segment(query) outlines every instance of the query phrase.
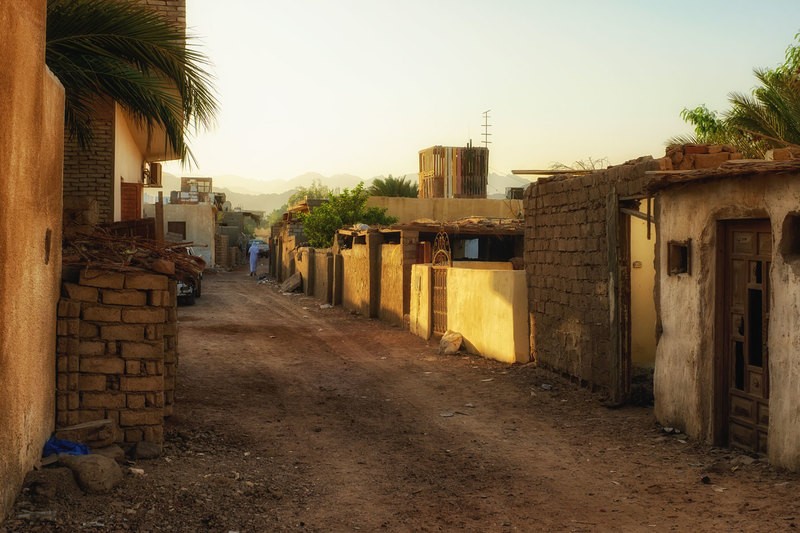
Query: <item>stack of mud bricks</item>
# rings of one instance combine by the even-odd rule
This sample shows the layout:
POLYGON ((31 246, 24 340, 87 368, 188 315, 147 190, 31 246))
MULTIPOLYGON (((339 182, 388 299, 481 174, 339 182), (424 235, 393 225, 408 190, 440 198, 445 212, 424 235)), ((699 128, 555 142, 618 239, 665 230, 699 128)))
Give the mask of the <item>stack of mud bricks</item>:
POLYGON ((705 144, 686 144, 667 147, 665 160, 669 163, 661 170, 689 170, 715 168, 730 160, 742 159, 742 154, 736 151, 734 147, 727 145, 705 144))
POLYGON ((145 273, 125 273, 83 269, 74 282, 65 282, 58 308, 57 354, 57 427, 61 428, 98 420, 111 419, 116 442, 124 444, 146 441, 161 443, 163 439, 163 419, 172 413, 177 365, 177 328, 176 283, 165 276, 145 273))

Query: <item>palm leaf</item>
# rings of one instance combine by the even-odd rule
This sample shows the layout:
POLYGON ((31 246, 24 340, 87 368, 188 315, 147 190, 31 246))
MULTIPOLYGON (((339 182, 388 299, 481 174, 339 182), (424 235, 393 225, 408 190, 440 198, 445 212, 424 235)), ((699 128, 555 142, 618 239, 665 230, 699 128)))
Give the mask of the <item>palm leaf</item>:
POLYGON ((91 141, 91 106, 96 97, 108 97, 117 102, 149 131, 159 127, 165 130, 168 146, 185 162, 195 160, 185 141, 187 130, 208 127, 213 123, 218 105, 212 86, 212 78, 207 70, 208 60, 181 31, 146 6, 112 0, 48 0, 46 59, 48 65, 65 87, 66 97, 65 115, 68 130, 85 148, 91 141))

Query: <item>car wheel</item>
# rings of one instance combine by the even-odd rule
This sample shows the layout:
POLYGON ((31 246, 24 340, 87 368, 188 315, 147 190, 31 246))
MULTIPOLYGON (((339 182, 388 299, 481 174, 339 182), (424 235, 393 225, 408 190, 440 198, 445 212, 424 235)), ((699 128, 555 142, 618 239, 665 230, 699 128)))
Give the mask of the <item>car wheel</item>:
POLYGON ((194 293, 184 295, 178 297, 178 301, 184 305, 190 306, 195 304, 195 297, 194 293))

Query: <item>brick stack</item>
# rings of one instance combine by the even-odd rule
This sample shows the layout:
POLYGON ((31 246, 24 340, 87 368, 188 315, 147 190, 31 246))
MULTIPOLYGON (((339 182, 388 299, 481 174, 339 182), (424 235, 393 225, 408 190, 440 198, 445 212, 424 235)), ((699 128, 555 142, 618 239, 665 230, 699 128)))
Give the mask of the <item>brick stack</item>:
POLYGON ((177 364, 177 318, 175 282, 163 275, 82 270, 76 283, 65 282, 58 309, 57 350, 57 427, 63 427, 107 418, 112 421, 116 442, 130 444, 144 440, 159 443, 163 442, 163 418, 172 412, 177 364))
POLYGON ((688 144, 667 147, 665 160, 669 162, 665 170, 687 170, 715 168, 730 160, 742 159, 742 154, 737 152, 735 148, 729 145, 703 144, 688 144))

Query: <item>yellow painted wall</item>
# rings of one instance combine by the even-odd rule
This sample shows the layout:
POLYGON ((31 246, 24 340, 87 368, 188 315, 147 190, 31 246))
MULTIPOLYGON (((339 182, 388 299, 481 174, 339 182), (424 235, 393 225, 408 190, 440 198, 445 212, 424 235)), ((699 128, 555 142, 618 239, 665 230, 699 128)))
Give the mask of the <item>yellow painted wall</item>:
POLYGON ((525 271, 460 269, 450 268, 447 275, 447 317, 448 329, 460 333, 463 337, 466 349, 470 352, 503 362, 509 363, 529 361, 528 309, 525 271))
POLYGON ((22 2, 0 2, 0 115, 4 118, 0 132, 0 197, 4 203, 0 215, 0 372, 0 523, 9 511, 25 476, 41 455, 42 446, 54 427, 56 322, 61 270, 62 187, 64 151, 64 92, 60 82, 45 68, 44 55, 46 1, 33 0, 22 2))
POLYGON ((454 261, 452 266, 455 268, 474 269, 483 270, 513 270, 513 265, 509 262, 495 262, 473 261, 454 261))
POLYGON ((631 339, 632 361, 634 365, 644 367, 653 367, 655 363, 656 341, 655 335, 656 319, 655 300, 654 295, 655 273, 654 257, 655 249, 655 227, 651 225, 651 240, 647 240, 647 225, 645 221, 631 216, 631 223, 631 339))
POLYGON ((430 219, 438 221, 450 221, 473 216, 492 218, 511 218, 522 217, 523 209, 522 200, 468 199, 442 198, 407 198, 370 196, 367 202, 367 207, 374 207, 387 208, 387 214, 398 218, 398 222, 405 223, 420 219, 430 219))
POLYGON ((415 264, 412 265, 410 299, 410 322, 409 326, 411 333, 421 337, 426 340, 430 339, 432 332, 431 299, 431 273, 432 269, 431 265, 415 264))

